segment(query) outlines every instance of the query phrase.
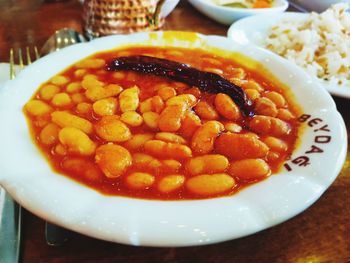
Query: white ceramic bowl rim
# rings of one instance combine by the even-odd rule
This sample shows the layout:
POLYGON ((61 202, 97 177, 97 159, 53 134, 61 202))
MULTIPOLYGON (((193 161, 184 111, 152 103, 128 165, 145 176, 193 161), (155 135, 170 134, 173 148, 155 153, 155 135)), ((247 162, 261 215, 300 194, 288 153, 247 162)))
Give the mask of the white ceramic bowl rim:
POLYGON ((270 11, 276 9, 282 9, 288 6, 288 2, 285 0, 275 0, 275 2, 273 6, 268 8, 245 8, 233 7, 221 6, 214 3, 208 0, 196 0, 202 3, 217 9, 219 10, 226 11, 238 12, 251 13, 263 13, 270 10, 270 11))
POLYGON ((0 166, 2 170, 0 177, 0 183, 25 208, 37 215, 59 225, 87 235, 102 239, 126 244, 156 246, 182 246, 208 244, 241 237, 267 228, 282 222, 301 212, 316 201, 337 176, 345 159, 347 147, 347 139, 345 125, 329 94, 319 88, 317 84, 295 66, 260 48, 252 46, 234 44, 225 37, 197 35, 198 40, 194 43, 186 39, 186 33, 175 32, 172 42, 164 42, 164 32, 105 37, 90 42, 69 47, 41 59, 29 66, 13 81, 9 81, 0 92, 0 117, 2 124, 0 131, 0 166), (277 75, 282 82, 293 87, 293 94, 309 118, 301 124, 305 130, 300 138, 302 143, 293 153, 287 164, 279 173, 232 196, 207 200, 189 201, 153 201, 114 196, 106 196, 53 172, 30 139, 25 118, 21 110, 40 84, 78 60, 96 52, 138 43, 147 43, 151 45, 161 45, 204 48, 212 46, 225 50, 239 52, 258 61, 277 75), (314 146, 321 149, 323 153, 307 153, 314 146))
POLYGON ((224 7, 210 3, 205 0, 188 0, 197 10, 212 19, 220 23, 227 25, 231 25, 235 21, 247 16, 262 14, 268 14, 273 15, 271 14, 279 13, 285 11, 288 7, 288 1, 284 0, 276 0, 276 6, 269 8, 236 8, 224 7))

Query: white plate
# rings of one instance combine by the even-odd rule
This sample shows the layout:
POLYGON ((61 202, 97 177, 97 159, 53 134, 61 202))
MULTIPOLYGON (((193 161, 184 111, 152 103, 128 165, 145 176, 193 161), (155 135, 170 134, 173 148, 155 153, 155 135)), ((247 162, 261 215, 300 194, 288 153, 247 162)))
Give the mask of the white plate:
POLYGON ((275 0, 273 7, 269 8, 236 8, 221 6, 215 4, 210 1, 212 0, 188 0, 197 10, 216 21, 225 25, 231 25, 235 21, 244 17, 255 15, 263 14, 267 14, 272 15, 285 11, 288 7, 288 1, 284 0, 275 0))
POLYGON ((295 216, 316 201, 335 179, 339 172, 345 159, 347 147, 347 135, 344 123, 330 95, 298 68, 277 56, 256 47, 236 44, 224 37, 210 36, 181 32, 159 32, 114 36, 102 38, 86 43, 74 45, 40 59, 21 72, 15 80, 7 82, 0 92, 0 118, 1 122, 0 137, 0 184, 24 207, 38 216, 69 229, 97 238, 126 244, 152 246, 183 246, 208 244, 245 236, 273 226, 295 216), (114 196, 105 196, 64 176, 59 175, 52 171, 30 138, 22 107, 28 101, 39 85, 78 60, 99 51, 140 43, 157 46, 197 47, 213 51, 213 47, 246 55, 262 63, 253 65, 259 68, 263 65, 276 75, 284 84, 294 87, 292 92, 305 114, 311 115, 308 121, 301 124, 304 131, 300 135, 300 142, 287 163, 292 170, 288 172, 285 167, 278 173, 261 182, 246 188, 232 196, 206 200, 186 201, 153 201, 114 196), (313 153, 307 152, 314 146, 320 148, 323 153, 313 153))
MULTIPOLYGON (((304 13, 284 12, 273 16, 263 15, 256 16, 243 19, 231 25, 228 31, 228 37, 232 39, 236 42, 240 44, 251 44, 259 46, 264 48, 264 40, 268 36, 268 32, 271 27, 279 22, 283 19, 292 19, 296 21, 303 19, 309 15, 304 13)), ((329 92, 333 95, 345 98, 350 98, 350 85, 334 85, 321 79, 315 78, 315 81, 317 81, 329 92)))

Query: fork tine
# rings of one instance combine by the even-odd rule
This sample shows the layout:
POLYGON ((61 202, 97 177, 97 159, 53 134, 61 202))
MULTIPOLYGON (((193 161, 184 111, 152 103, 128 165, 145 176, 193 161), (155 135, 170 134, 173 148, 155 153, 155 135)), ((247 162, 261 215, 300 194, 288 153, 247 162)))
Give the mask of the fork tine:
POLYGON ((10 79, 14 79, 16 75, 15 73, 14 62, 14 52, 12 48, 10 50, 10 79))
POLYGON ((26 53, 27 65, 30 65, 32 63, 30 53, 29 47, 27 45, 26 49, 26 53))
MULTIPOLYGON (((25 66, 23 54, 21 48, 18 48, 17 53, 19 54, 14 54, 16 53, 12 47, 10 50, 10 79, 14 79, 16 77, 15 62, 15 55, 18 55, 18 64, 21 70, 22 69, 25 67, 25 66)), ((25 51, 26 61, 26 65, 30 65, 32 63, 32 59, 30 50, 29 46, 26 46, 25 51)), ((33 61, 34 61, 40 58, 40 56, 38 50, 36 46, 33 47, 34 56, 33 61)))
POLYGON ((37 47, 37 46, 34 46, 35 58, 37 61, 40 57, 37 47))
POLYGON ((22 70, 24 67, 23 58, 22 53, 22 49, 20 48, 19 47, 18 51, 19 65, 22 70))

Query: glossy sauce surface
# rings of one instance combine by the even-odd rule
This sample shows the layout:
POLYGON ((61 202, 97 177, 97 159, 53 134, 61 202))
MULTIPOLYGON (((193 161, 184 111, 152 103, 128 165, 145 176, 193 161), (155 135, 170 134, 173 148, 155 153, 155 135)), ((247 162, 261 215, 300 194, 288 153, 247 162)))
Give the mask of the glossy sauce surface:
MULTIPOLYGON (((140 198, 168 200, 209 198, 233 194, 247 185, 261 181, 279 170, 284 161, 293 151, 297 137, 298 127, 295 117, 293 101, 287 98, 284 91, 267 80, 257 72, 248 71, 233 61, 199 50, 192 50, 169 48, 132 47, 124 49, 95 54, 88 59, 101 59, 106 62, 116 57, 134 55, 148 55, 186 63, 200 70, 214 72, 242 87, 252 99, 258 115, 282 119, 288 129, 286 133, 261 131, 252 125, 252 118, 240 116, 234 120, 226 118, 216 106, 217 95, 201 92, 198 88, 164 78, 127 71, 109 72, 105 70, 105 63, 95 68, 74 65, 59 74, 64 80, 60 82, 60 78, 53 78, 39 88, 33 99, 42 101, 51 108, 45 114, 35 115, 26 104, 25 110, 34 140, 50 163, 54 170, 105 194, 128 196, 140 198), (96 131, 96 127, 103 117, 94 110, 94 102, 86 94, 88 89, 81 87, 83 80, 94 74, 105 89, 110 84, 121 86, 123 91, 113 96, 103 98, 111 98, 118 101, 113 115, 127 126, 131 134, 129 140, 113 142, 102 138, 96 131), (176 96, 191 94, 195 99, 195 103, 187 108, 184 112, 199 115, 200 122, 191 133, 181 127, 173 133, 157 127, 151 127, 145 120, 145 112, 141 112, 141 104, 148 99, 153 98, 154 103, 150 111, 161 116, 170 98, 165 98, 159 90, 169 88, 176 91, 176 96), (69 126, 54 122, 52 112, 66 112, 84 119, 91 123, 93 127, 91 131, 85 132, 94 145, 91 149, 95 152, 89 156, 75 151, 69 151, 68 147, 56 133, 49 144, 42 138, 43 129, 53 122, 60 135, 63 128, 69 126), (128 144, 130 139, 137 134, 148 134, 153 138, 158 135, 157 141, 164 141, 159 132, 171 133, 185 139, 181 144, 188 147, 192 152, 190 157, 174 157, 156 153, 152 150, 145 150, 144 146, 135 149, 128 144), (126 167, 123 173, 113 178, 107 176, 96 155, 96 150, 109 143, 123 147, 130 153, 132 164, 126 167), (139 89, 137 109, 133 111, 143 117, 142 125, 131 126, 121 118, 123 114, 120 107, 120 94, 127 89, 135 87, 139 89), (220 139, 224 143, 231 140, 231 134, 248 135, 254 145, 259 144, 264 149, 262 154, 252 151, 252 158, 249 157, 249 143, 238 147, 244 147, 233 156, 220 146, 220 139), (219 154, 230 163, 223 169, 210 169, 204 173, 191 172, 191 168, 199 165, 189 163, 193 158, 219 154), (212 137, 213 143, 212 149, 205 153, 194 149, 194 133, 209 122, 220 130, 212 137), (239 171, 252 165, 241 162, 248 159, 260 159, 252 164, 262 164, 270 169, 251 177, 239 171), (147 164, 135 164, 135 154, 146 154, 154 159, 157 165, 147 164), (142 178, 141 188, 130 182, 132 173, 141 173, 151 175, 142 178), (175 189, 169 191, 169 187, 161 188, 161 180, 170 175, 175 182, 175 189), (197 107, 200 103, 214 110, 213 118, 207 119, 197 107), (58 87, 53 97, 45 97, 41 91, 47 85, 58 87), (54 97, 60 93, 68 95, 67 103, 58 104, 54 102, 54 97), (76 89, 67 87, 73 82, 80 87, 76 89), (181 163, 175 167, 163 164, 168 163, 181 163), (213 179, 213 174, 226 174, 213 179), (246 156, 237 156, 241 152, 248 152, 246 156), (192 179, 201 175, 206 175, 198 180, 192 179), (82 112, 83 105, 90 109, 82 112), (273 101, 272 112, 268 109, 273 101), (280 94, 284 100, 279 104, 280 94), (239 164, 239 168, 231 168, 239 164), (217 186, 217 190, 211 190, 217 186)), ((182 126, 186 117, 182 116, 180 120, 182 126)))

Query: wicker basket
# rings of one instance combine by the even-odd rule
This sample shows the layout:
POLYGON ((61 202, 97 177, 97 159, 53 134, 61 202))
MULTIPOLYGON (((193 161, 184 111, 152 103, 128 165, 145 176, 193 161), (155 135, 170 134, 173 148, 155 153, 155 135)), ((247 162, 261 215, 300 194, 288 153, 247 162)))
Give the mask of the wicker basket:
POLYGON ((89 38, 94 38, 106 35, 117 34, 124 34, 142 31, 153 31, 159 29, 164 22, 164 19, 159 18, 158 10, 157 6, 160 1, 154 0, 85 0, 83 10, 84 31, 89 38))

